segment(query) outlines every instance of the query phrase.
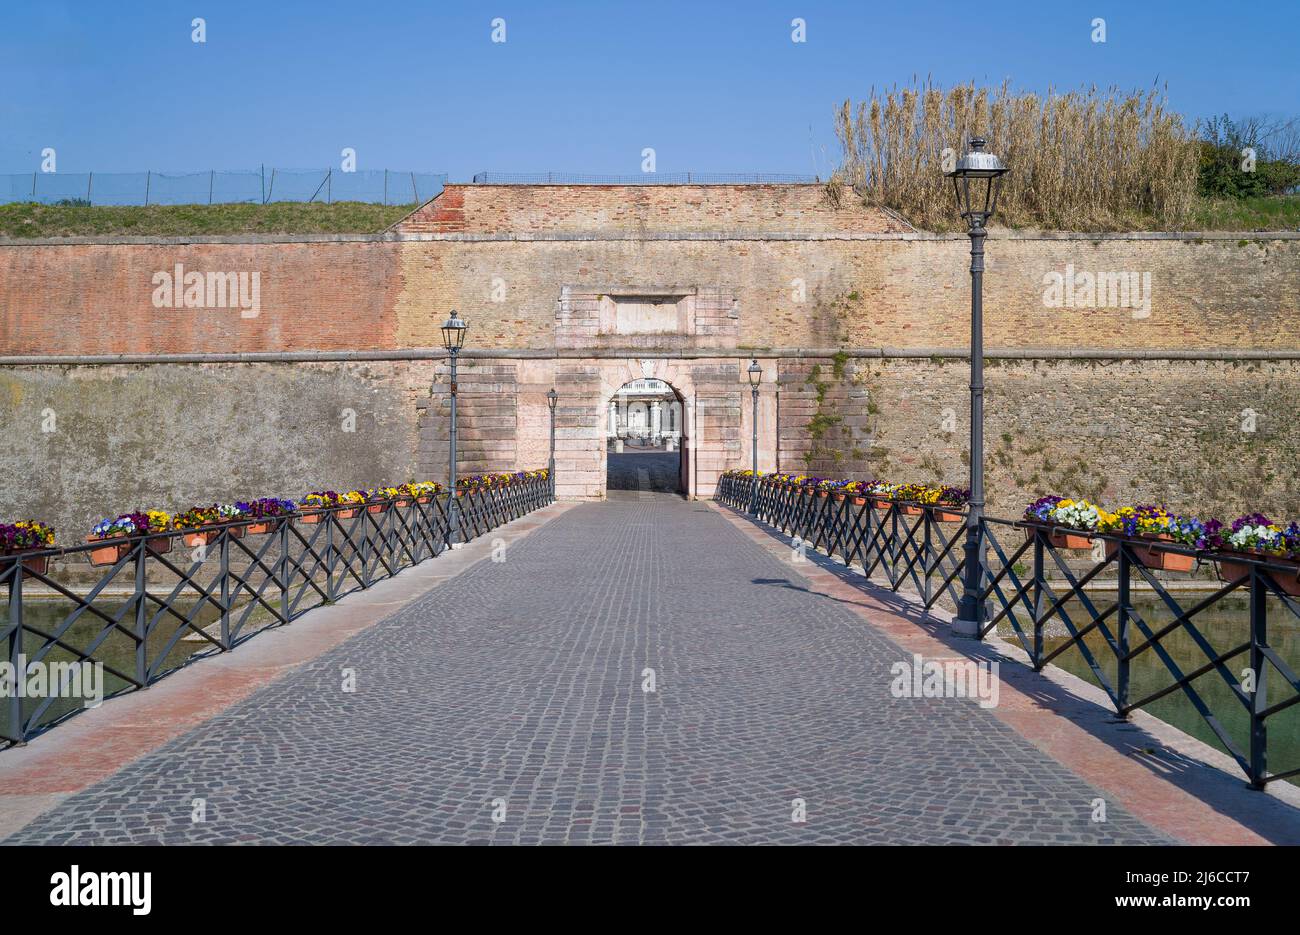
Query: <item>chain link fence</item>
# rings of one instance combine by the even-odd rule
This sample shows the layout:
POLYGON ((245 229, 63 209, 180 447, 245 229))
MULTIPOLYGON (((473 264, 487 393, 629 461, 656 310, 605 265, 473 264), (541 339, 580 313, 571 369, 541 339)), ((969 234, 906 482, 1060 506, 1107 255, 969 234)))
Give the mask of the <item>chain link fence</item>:
POLYGON ((563 172, 513 173, 492 171, 478 173, 473 176, 473 184, 494 185, 678 185, 686 184, 715 185, 808 184, 815 184, 822 181, 818 176, 771 173, 710 173, 682 172, 666 173, 650 172, 634 175, 588 175, 563 172))
POLYGON ((0 174, 0 203, 33 202, 48 204, 137 205, 168 205, 293 202, 360 202, 389 205, 413 205, 425 202, 442 191, 448 175, 439 173, 387 170, 342 171, 333 169, 287 169, 263 166, 258 169, 171 173, 149 171, 120 173, 44 173, 0 174))

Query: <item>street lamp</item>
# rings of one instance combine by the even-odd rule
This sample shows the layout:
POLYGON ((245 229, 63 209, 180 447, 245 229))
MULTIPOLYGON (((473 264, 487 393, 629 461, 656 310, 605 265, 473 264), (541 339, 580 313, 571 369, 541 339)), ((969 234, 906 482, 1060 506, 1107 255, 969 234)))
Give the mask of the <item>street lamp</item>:
POLYGON ((755 357, 747 369, 748 378, 750 383, 753 409, 752 414, 752 426, 753 430, 752 447, 752 475, 750 503, 750 513, 757 513, 757 493, 759 480, 758 467, 758 453, 757 449, 758 441, 758 405, 759 385, 761 381, 762 371, 755 357))
POLYGON ((458 354, 463 346, 468 323, 461 319, 456 311, 452 310, 447 320, 441 327, 442 342, 450 357, 450 428, 449 472, 448 545, 455 541, 458 508, 456 495, 457 473, 457 370, 458 354))
POLYGON ((980 639, 984 625, 983 581, 981 554, 982 518, 985 501, 983 462, 983 406, 984 384, 982 285, 984 266, 984 240, 987 235, 986 224, 995 211, 1001 178, 1008 170, 996 155, 984 151, 986 140, 973 136, 968 151, 947 176, 953 180, 954 191, 961 217, 967 221, 971 248, 970 453, 970 496, 964 550, 963 590, 953 628, 954 635, 980 639))
POLYGON ((555 413, 558 397, 557 391, 553 388, 547 393, 547 400, 550 416, 550 450, 548 464, 548 476, 551 500, 554 500, 555 488, 555 413))

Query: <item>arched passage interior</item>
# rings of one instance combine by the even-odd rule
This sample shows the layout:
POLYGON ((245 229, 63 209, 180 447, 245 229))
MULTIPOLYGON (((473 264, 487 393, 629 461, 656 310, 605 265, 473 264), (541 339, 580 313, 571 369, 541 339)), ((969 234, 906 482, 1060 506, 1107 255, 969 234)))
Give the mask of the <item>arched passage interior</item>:
POLYGON ((643 377, 626 382, 610 398, 607 405, 605 437, 607 455, 606 490, 686 493, 683 455, 686 409, 682 395, 669 382, 653 377, 643 377))

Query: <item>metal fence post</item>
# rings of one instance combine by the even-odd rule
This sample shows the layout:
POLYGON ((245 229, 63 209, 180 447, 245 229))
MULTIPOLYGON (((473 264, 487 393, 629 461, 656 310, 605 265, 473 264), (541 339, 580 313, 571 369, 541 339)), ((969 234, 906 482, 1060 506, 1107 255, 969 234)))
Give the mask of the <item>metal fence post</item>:
POLYGON ((229 590, 229 552, 230 530, 228 527, 220 532, 219 564, 221 605, 220 625, 222 648, 228 651, 231 647, 230 637, 229 590))
POLYGON ((141 539, 137 545, 135 577, 135 612, 136 662, 135 667, 137 680, 142 688, 148 686, 147 622, 146 599, 146 562, 147 552, 146 545, 147 539, 141 539))
POLYGON ((1044 575, 1044 545, 1041 532, 1034 530, 1033 559, 1034 592, 1033 647, 1033 668, 1037 671, 1041 670, 1044 653, 1043 640, 1043 622, 1042 618, 1045 586, 1044 575))
POLYGON ((1267 674, 1267 661, 1263 651, 1267 648, 1267 590, 1262 577, 1264 573, 1257 564, 1252 564, 1250 570, 1250 664, 1255 678, 1254 691, 1251 696, 1250 719, 1250 786, 1255 789, 1263 789, 1267 772, 1267 727, 1262 712, 1268 707, 1267 674))
POLYGON ((23 728, 22 705, 22 694, 18 689, 18 680, 25 676, 25 666, 22 659, 23 649, 23 611, 22 588, 24 567, 21 559, 14 559, 10 583, 8 615, 8 622, 12 628, 9 636, 8 659, 14 680, 8 701, 9 734, 19 743, 25 742, 26 738, 23 728))
POLYGON ((337 510, 328 510, 326 514, 326 563, 327 585, 326 589, 327 599, 332 602, 336 598, 335 579, 335 549, 333 544, 334 536, 334 524, 336 520, 337 510))
POLYGON ((288 622, 290 617, 289 598, 289 562, 288 558, 290 525, 294 520, 287 516, 281 522, 279 527, 280 565, 279 576, 281 615, 284 623, 288 622))
POLYGON ((1117 715, 1127 720, 1128 716, 1126 709, 1129 698, 1130 676, 1129 644, 1130 628, 1130 599, 1131 567, 1127 545, 1121 543, 1119 547, 1118 568, 1118 589, 1117 602, 1118 608, 1117 657, 1117 715))

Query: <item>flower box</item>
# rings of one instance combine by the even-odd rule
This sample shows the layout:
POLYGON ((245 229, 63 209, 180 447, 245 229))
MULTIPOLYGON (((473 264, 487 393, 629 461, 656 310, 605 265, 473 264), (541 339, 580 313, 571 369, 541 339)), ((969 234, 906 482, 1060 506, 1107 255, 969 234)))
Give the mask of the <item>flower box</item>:
MULTIPOLYGON (((1147 542, 1152 540, 1173 542, 1172 537, 1165 535, 1159 536, 1143 536, 1136 538, 1129 538, 1125 540, 1133 545, 1132 552, 1135 559, 1144 566, 1150 569, 1177 572, 1191 572, 1196 564, 1196 556, 1152 548, 1147 542)), ((1119 541, 1106 540, 1106 558, 1112 557, 1119 550, 1119 541)))
POLYGON ((323 513, 322 509, 301 508, 299 514, 300 522, 307 524, 318 524, 321 520, 323 513))
POLYGON ((908 504, 899 504, 899 510, 902 515, 909 516, 917 516, 922 515, 923 511, 922 507, 908 504))
POLYGON ((836 502, 842 502, 846 498, 846 494, 841 491, 836 491, 833 493, 833 497, 836 502))
POLYGON ((367 504, 367 511, 373 514, 377 514, 385 512, 392 506, 392 501, 381 501, 367 504))
POLYGON ((394 501, 394 505, 399 508, 406 508, 410 506, 412 502, 410 498, 400 498, 394 501))
POLYGON ((169 553, 172 549, 172 537, 167 535, 153 536, 148 538, 146 544, 149 550, 156 554, 160 555, 169 553))
POLYGON ((350 519, 355 517, 359 513, 359 508, 354 507, 352 508, 338 510, 335 514, 335 518, 338 520, 350 519))
MULTIPOLYGON (((49 555, 22 558, 21 563, 24 569, 24 577, 30 577, 33 573, 43 575, 47 574, 49 555)), ((40 549, 28 548, 26 549, 17 549, 7 550, 2 554, 13 556, 20 556, 40 549)))
POLYGON ((420 504, 428 504, 432 499, 432 495, 424 495, 416 497, 416 502, 420 504))
POLYGON ((946 509, 942 507, 936 507, 933 511, 933 517, 936 522, 943 523, 960 523, 965 521, 965 516, 960 512, 955 512, 950 509, 946 509))
POLYGON ((866 502, 866 498, 862 496, 858 496, 854 495, 852 499, 854 505, 859 506, 863 506, 866 502))
POLYGON ((1072 550, 1090 550, 1092 546, 1093 535, 1085 531, 1074 532, 1056 528, 1043 524, 1032 524, 1025 530, 1027 540, 1032 542, 1035 536, 1036 529, 1051 530, 1048 537, 1052 546, 1059 549, 1072 550))
MULTIPOLYGON (((131 550, 130 542, 121 542, 92 549, 88 552, 90 564, 94 566, 109 566, 114 565, 131 550)), ((84 540, 88 543, 103 541, 100 537, 88 536, 84 540)))
POLYGON ((274 518, 252 523, 244 528, 248 535, 257 535, 266 534, 278 530, 282 520, 278 518, 274 518))
MULTIPOLYGON (((1296 560, 1267 555, 1256 552, 1226 551, 1219 554, 1225 556, 1233 556, 1291 566, 1295 571, 1287 572, 1264 569, 1283 592, 1291 596, 1300 596, 1300 561, 1296 560)), ((1250 575, 1250 566, 1244 563, 1225 560, 1216 556, 1219 577, 1225 584, 1250 575)))
POLYGON ((220 530, 202 528, 187 531, 183 536, 184 544, 188 547, 192 548, 209 545, 219 536, 220 530))

